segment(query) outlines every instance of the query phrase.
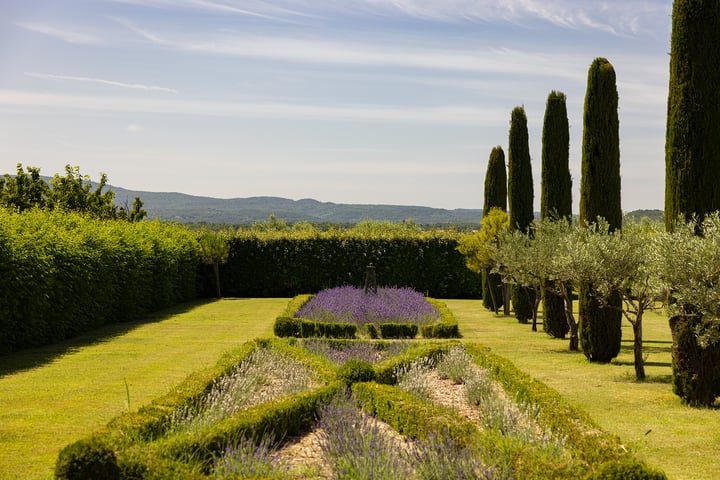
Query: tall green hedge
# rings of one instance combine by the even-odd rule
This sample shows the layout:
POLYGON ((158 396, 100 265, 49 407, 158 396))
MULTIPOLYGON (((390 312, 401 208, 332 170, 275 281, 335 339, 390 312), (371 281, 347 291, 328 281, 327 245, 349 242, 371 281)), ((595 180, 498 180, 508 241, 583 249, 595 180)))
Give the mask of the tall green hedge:
MULTIPOLYGON (((600 216, 607 221, 611 231, 622 228, 618 103, 615 69, 606 58, 596 58, 591 65, 588 75, 584 114, 582 154, 582 172, 580 196, 580 222, 595 223, 600 216)), ((618 355, 621 344, 621 327, 622 317, 620 295, 614 295, 608 308, 603 308, 592 293, 592 285, 581 285, 579 298, 580 342, 584 353, 591 361, 608 362, 618 355)))
MULTIPOLYGON (((508 187, 510 228, 526 232, 534 219, 534 210, 533 206, 534 198, 531 160, 530 156, 526 113, 523 107, 516 107, 512 110, 509 135, 508 172, 508 187)), ((512 286, 512 302, 515 315, 519 322, 526 323, 533 315, 530 298, 533 293, 527 288, 519 286, 512 286)))
MULTIPOLYGON (((504 151, 501 146, 496 146, 491 151, 488 163, 484 184, 484 197, 483 216, 487 215, 494 206, 507 212, 507 176, 504 151)), ((490 274, 482 272, 482 295, 484 307, 493 311, 492 294, 497 299, 502 299, 502 280, 499 274, 490 274), (493 293, 489 292, 492 287, 493 293)))
POLYGON ((195 297, 198 259, 195 236, 185 228, 154 222, 135 223, 89 219, 78 214, 33 210, 18 214, 0 208, 0 353, 59 341, 107 323, 133 320, 143 313, 172 305, 195 297))
MULTIPOLYGON (((541 219, 572 218, 572 181, 569 168, 569 127, 565 93, 553 91, 548 95, 542 133, 541 203, 541 219)), ((543 288, 543 328, 545 332, 556 338, 564 338, 569 330, 565 315, 563 298, 543 288)))
POLYGON ((665 153, 666 168, 665 199, 665 222, 668 229, 672 229, 672 223, 682 214, 687 220, 695 214, 701 218, 706 214, 720 209, 720 48, 720 2, 716 0, 675 0, 673 4, 670 61, 670 72, 665 153))
MULTIPOLYGON (((400 232, 385 232, 367 233, 351 230, 320 232, 263 232, 240 229, 229 237, 230 250, 227 262, 219 269, 224 296, 274 297, 290 297, 303 293, 313 293, 325 288, 347 285, 363 286, 368 263, 375 264, 378 284, 386 286, 411 287, 426 295, 438 298, 480 298, 481 277, 467 269, 464 258, 456 249, 459 237, 456 232, 440 231, 406 233, 400 232)), ((203 270, 201 285, 203 295, 210 296, 214 294, 211 268, 207 265, 203 270)))

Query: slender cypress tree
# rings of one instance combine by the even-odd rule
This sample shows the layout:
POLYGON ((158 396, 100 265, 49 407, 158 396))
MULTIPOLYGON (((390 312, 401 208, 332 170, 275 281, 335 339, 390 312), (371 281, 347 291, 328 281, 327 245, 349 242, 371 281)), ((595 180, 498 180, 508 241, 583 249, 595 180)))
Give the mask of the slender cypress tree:
MULTIPOLYGON (((580 197, 580 223, 595 223, 600 216, 607 221, 611 232, 622 227, 618 105, 618 95, 616 85, 616 75, 612 65, 606 58, 596 58, 589 68, 584 114, 582 154, 582 173, 580 197)), ((619 294, 614 297, 606 307, 602 309, 592 292, 592 285, 580 285, 579 309, 580 317, 580 343, 586 357, 592 361, 606 363, 616 357, 620 350, 622 313, 619 294)))
POLYGON ((686 220, 695 215, 701 219, 708 213, 720 209, 720 47, 720 0, 675 0, 673 4, 669 88, 665 153, 666 167, 665 218, 666 227, 669 231, 679 215, 684 215, 686 220))
MULTIPOLYGON (((496 146, 491 151, 488 163, 484 186, 484 195, 483 216, 487 215, 494 206, 507 212, 507 179, 505 159, 505 155, 501 146, 496 146)), ((482 287, 483 305, 488 309, 493 310, 499 306, 502 298, 502 281, 499 274, 489 274, 483 271, 482 280, 483 284, 482 287), (497 305, 493 305, 493 295, 496 300, 497 305), (493 288, 493 293, 490 292, 490 288, 493 288)))
MULTIPOLYGON (((564 93, 553 91, 548 95, 542 133, 541 205, 541 219, 553 219, 570 218, 572 214, 572 181, 569 168, 569 124, 567 115, 566 98, 564 93)), ((563 298, 543 288, 543 328, 545 332, 556 338, 564 338, 569 329, 565 314, 564 302, 563 298)))
MULTIPOLYGON (((508 168, 508 191, 510 228, 526 232, 534 219, 533 202, 534 196, 526 114, 523 107, 518 106, 513 109, 511 116, 509 139, 508 168)), ((516 286, 512 290, 512 302, 516 317, 520 323, 527 323, 532 316, 531 297, 533 293, 526 288, 516 286)))

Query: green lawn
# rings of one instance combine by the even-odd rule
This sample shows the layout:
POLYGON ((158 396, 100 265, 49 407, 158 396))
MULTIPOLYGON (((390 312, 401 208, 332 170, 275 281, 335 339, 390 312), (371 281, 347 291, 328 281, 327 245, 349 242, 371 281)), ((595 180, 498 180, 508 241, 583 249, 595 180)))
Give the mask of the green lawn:
MULTIPOLYGON (((227 299, 221 301, 183 305, 141 324, 114 325, 72 342, 0 357, 0 479, 49 479, 58 451, 65 445, 88 434, 128 408, 126 382, 130 393, 130 408, 134 409, 165 393, 191 372, 213 364, 233 346, 250 339, 272 335, 272 320, 286 307, 287 299, 227 299)), ((485 344, 529 373, 557 390, 570 401, 591 414, 603 428, 620 436, 627 448, 636 450, 639 457, 664 469, 672 480, 720 478, 720 465, 717 461, 720 444, 720 410, 697 410, 684 407, 670 389, 670 335, 665 317, 653 314, 645 324, 649 382, 634 382, 630 329, 625 326, 623 350, 619 358, 610 365, 591 365, 583 355, 567 352, 567 341, 553 340, 543 333, 532 333, 528 325, 519 325, 514 318, 497 317, 482 308, 481 302, 470 300, 447 300, 458 320, 465 340, 485 344)))
POLYGON ((672 393, 671 380, 670 333, 666 316, 658 313, 650 314, 644 323, 645 350, 648 354, 646 370, 649 381, 637 383, 634 377, 632 349, 632 331, 628 322, 623 322, 623 343, 621 355, 609 365, 590 364, 581 353, 569 353, 567 340, 554 340, 542 332, 532 332, 529 325, 520 325, 515 318, 496 317, 476 301, 448 300, 447 304, 457 317, 465 340, 484 344, 500 355, 509 359, 517 366, 556 390, 572 403, 588 412, 602 428, 619 436, 627 447, 636 451, 639 458, 662 468, 671 479, 720 479, 720 409, 710 410, 692 409, 681 405, 679 398, 672 393))
POLYGON ((126 382, 130 396, 130 408, 135 409, 166 392, 193 371, 215 364, 222 354, 233 346, 253 338, 270 336, 273 318, 287 305, 287 299, 235 299, 183 305, 151 319, 149 323, 113 325, 71 342, 0 357, 0 479, 50 479, 58 451, 68 443, 85 436, 128 408, 126 382))

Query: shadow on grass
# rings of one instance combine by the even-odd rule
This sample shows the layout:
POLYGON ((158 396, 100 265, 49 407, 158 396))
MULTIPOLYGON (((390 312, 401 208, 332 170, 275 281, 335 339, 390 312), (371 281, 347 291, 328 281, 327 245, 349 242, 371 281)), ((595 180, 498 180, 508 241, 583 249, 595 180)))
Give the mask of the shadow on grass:
POLYGON ((0 356, 0 377, 39 367, 52 362, 57 358, 70 353, 76 352, 82 348, 103 343, 124 335, 141 326, 164 321, 176 315, 188 312, 200 306, 217 301, 216 299, 200 299, 193 301, 187 302, 155 312, 149 313, 136 320, 105 325, 72 338, 45 346, 32 348, 6 354, 0 356))

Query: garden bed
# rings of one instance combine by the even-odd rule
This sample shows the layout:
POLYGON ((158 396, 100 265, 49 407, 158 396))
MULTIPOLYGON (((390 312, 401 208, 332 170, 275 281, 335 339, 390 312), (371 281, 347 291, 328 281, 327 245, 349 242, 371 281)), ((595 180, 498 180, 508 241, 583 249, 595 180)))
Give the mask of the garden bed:
POLYGON ((425 338, 460 338, 460 334, 457 322, 450 310, 440 301, 426 297, 410 288, 379 288, 376 294, 367 294, 362 289, 347 286, 323 290, 316 295, 300 295, 290 301, 284 313, 276 319, 274 330, 277 336, 283 337, 372 338, 415 338, 419 332, 425 338))
POLYGON ((618 439, 599 430, 587 416, 569 406, 557 393, 516 370, 509 362, 493 355, 479 345, 462 346, 457 342, 421 342, 277 339, 252 341, 223 358, 215 368, 194 374, 170 393, 136 412, 122 415, 91 437, 66 447, 59 456, 57 473, 63 478, 84 478, 82 469, 105 468, 108 478, 326 478, 330 471, 333 478, 457 478, 471 471, 475 478, 584 478, 610 466, 646 470, 619 443, 618 439), (234 390, 230 385, 243 385, 242 392, 253 391, 247 404, 227 400, 234 390), (289 464, 281 461, 286 452, 301 451, 308 461, 289 464), (219 404, 228 415, 211 415, 212 421, 188 422, 179 419, 209 418, 204 412, 215 412, 219 404), (270 367, 272 386, 263 380, 270 367), (300 382, 292 371, 310 379, 300 382), (74 475, 62 476, 74 467, 74 475))

